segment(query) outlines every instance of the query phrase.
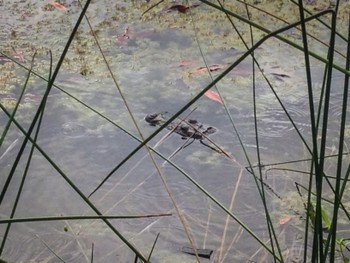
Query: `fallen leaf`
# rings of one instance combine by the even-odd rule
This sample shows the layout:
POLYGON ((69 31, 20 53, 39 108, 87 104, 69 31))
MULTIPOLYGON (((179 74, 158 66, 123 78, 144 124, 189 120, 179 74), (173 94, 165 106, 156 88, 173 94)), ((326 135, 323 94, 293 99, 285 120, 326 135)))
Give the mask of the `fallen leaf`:
POLYGON ((176 4, 171 6, 164 11, 169 12, 174 11, 176 10, 181 13, 185 13, 189 10, 187 9, 193 8, 199 6, 199 4, 196 4, 189 6, 182 5, 176 4))
POLYGON ((53 2, 49 4, 51 4, 51 5, 58 9, 63 11, 67 11, 68 9, 63 5, 57 2, 53 2))
POLYGON ((220 96, 217 92, 210 90, 207 91, 203 94, 210 99, 214 101, 216 101, 222 104, 223 104, 222 100, 221 100, 220 96))
POLYGON ((20 51, 16 50, 13 48, 14 53, 13 57, 17 59, 21 62, 25 62, 25 58, 24 51, 20 51))
POLYGON ((282 217, 281 217, 279 221, 280 226, 281 225, 284 225, 285 224, 291 220, 291 217, 287 215, 282 217))
POLYGON ((270 73, 276 77, 289 78, 291 77, 287 74, 281 73, 270 73))
POLYGON ((224 68, 224 66, 216 64, 214 65, 208 66, 208 68, 206 67, 200 67, 196 69, 191 72, 193 74, 199 74, 205 72, 209 70, 211 72, 220 70, 224 68))
POLYGON ((123 33, 124 34, 118 35, 117 34, 117 38, 116 40, 117 44, 124 46, 128 45, 128 43, 131 39, 131 35, 130 32, 129 27, 126 27, 123 33))
POLYGON ((185 13, 189 8, 188 6, 180 5, 173 5, 167 9, 169 10, 167 11, 176 10, 182 13, 185 13))
POLYGON ((293 77, 291 72, 277 66, 272 67, 268 66, 263 69, 264 73, 269 74, 275 77, 275 79, 279 80, 280 81, 284 81, 284 79, 293 77))

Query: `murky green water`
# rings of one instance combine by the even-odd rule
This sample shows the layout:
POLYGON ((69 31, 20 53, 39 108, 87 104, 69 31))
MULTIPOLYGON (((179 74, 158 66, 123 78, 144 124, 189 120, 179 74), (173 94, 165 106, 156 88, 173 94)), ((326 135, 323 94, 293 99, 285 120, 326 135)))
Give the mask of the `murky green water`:
MULTIPOLYGON (((196 41, 196 33, 207 64, 224 68, 241 56, 245 50, 223 15, 204 5, 191 9, 191 13, 165 12, 166 3, 139 18, 150 5, 142 1, 100 1, 91 4, 87 14, 112 71, 144 138, 156 130, 144 121, 145 114, 164 111, 175 113, 212 81, 207 73, 200 73, 199 68, 205 66, 196 41)), ((82 104, 86 104, 139 138, 137 130, 107 69, 85 20, 73 43, 55 83, 60 88, 53 88, 49 96, 37 143, 86 197, 137 146, 139 142, 82 104)), ((144 147, 122 166, 113 175, 89 200, 106 215, 142 215, 172 213, 169 217, 111 220, 112 225, 143 253, 148 254, 158 232, 160 236, 152 256, 152 262, 196 262, 195 257, 182 253, 181 248, 190 244, 167 191, 144 147)), ((219 102, 203 97, 190 107, 193 112, 190 117, 215 127, 219 130, 209 138, 225 150, 231 159, 204 146, 197 141, 175 154, 171 160, 188 174, 263 240, 268 240, 264 211, 253 177, 245 168, 248 164, 238 138, 223 107, 219 102)), ((303 213, 303 204, 295 189, 294 181, 306 185, 309 178, 301 173, 288 172, 277 168, 309 170, 309 162, 268 166, 270 164, 310 158, 307 150, 263 78, 259 75, 256 82, 258 127, 261 159, 266 166, 263 171, 267 183, 275 192, 267 190, 268 205, 286 258, 297 260, 303 255, 300 250, 303 222, 297 213, 303 213), (290 223, 279 225, 279 219, 286 215, 291 217, 290 223)), ((76 221, 43 222, 12 224, 2 257, 10 262, 59 262, 56 254, 67 262, 89 262, 94 243, 94 262, 132 262, 135 256, 126 246, 102 221, 81 220, 76 221)), ((155 154, 155 160, 197 246, 214 250, 211 262, 270 262, 271 258, 254 239, 178 171, 155 154)), ((56 64, 81 9, 76 1, 62 1, 69 11, 61 11, 44 2, 34 1, 0 2, 1 20, 6 22, 0 36, 2 52, 15 56, 26 66, 30 65, 31 55, 38 49, 34 70, 47 79, 49 69, 47 50, 51 49, 56 64)), ((256 51, 256 57, 307 143, 311 144, 307 93, 302 53, 276 40, 269 40, 256 51)), ((28 217, 95 214, 44 157, 37 150, 34 154, 15 217, 28 217)), ((252 164, 257 164, 253 111, 253 97, 251 59, 246 59, 217 84, 252 164)), ((0 64, 3 74, 0 81, 0 101, 11 112, 27 75, 25 70, 11 62, 2 59, 0 64)), ((17 119, 27 130, 45 91, 46 82, 32 75, 17 114, 17 119)), ((329 139, 327 143, 327 154, 336 154, 343 81, 341 73, 335 72, 330 107, 329 139)), ((0 151, 1 186, 3 185, 24 138, 19 130, 12 125, 0 151)), ((9 218, 29 151, 27 147, 0 208, 1 218, 9 218)), ((167 158, 186 142, 174 133, 162 141, 168 130, 164 130, 148 143, 167 158)), ((315 95, 320 93, 323 65, 312 60, 315 95)), ((0 118, 1 127, 5 126, 8 117, 2 112, 0 118)), ((286 3, 280 5, 281 14, 292 7, 286 3)), ((247 26, 239 24, 241 32, 249 34, 247 26)), ((334 168, 331 158, 326 164, 331 172, 334 168)), ((223 69, 211 72, 213 79, 221 73, 223 69)), ((3 236, 7 225, 1 225, 0 232, 3 236)), ((236 12, 246 14, 241 6, 236 12)), ((262 23, 271 23, 261 18, 256 18, 262 23)), ((338 49, 344 52, 344 44, 340 44, 338 49)))

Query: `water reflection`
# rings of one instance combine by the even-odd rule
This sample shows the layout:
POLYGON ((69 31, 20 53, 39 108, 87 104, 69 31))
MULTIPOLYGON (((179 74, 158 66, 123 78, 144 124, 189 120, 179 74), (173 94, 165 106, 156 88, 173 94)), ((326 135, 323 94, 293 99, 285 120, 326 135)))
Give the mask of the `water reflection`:
MULTIPOLYGON (((101 212, 112 215, 139 215, 172 213, 171 217, 137 219, 111 220, 112 224, 144 253, 148 254, 156 235, 161 233, 153 257, 156 262, 195 262, 194 257, 181 254, 180 247, 189 245, 187 234, 173 206, 170 194, 174 199, 190 233, 199 248, 209 248, 215 250, 214 259, 218 262, 232 262, 271 258, 264 252, 255 253, 261 247, 254 239, 185 176, 161 158, 153 154, 162 174, 158 173, 147 151, 143 148, 115 172, 111 177, 90 199, 101 212)), ((38 140, 40 146, 87 197, 99 184, 139 143, 123 131, 86 107, 81 102, 87 104, 137 137, 141 138, 115 85, 107 74, 102 59, 85 46, 93 44, 80 39, 79 54, 70 54, 56 82, 63 90, 53 89, 49 97, 38 140), (87 76, 66 72, 80 72, 70 60, 88 64, 93 72, 87 76), (76 96, 80 102, 66 94, 76 96)), ((218 132, 209 137, 229 154, 220 154, 196 142, 176 153, 171 159, 195 181, 264 240, 268 239, 263 208, 254 178, 245 168, 248 164, 247 155, 252 165, 257 163, 257 144, 253 116, 251 70, 248 61, 244 61, 218 84, 238 132, 238 137, 221 104, 204 97, 193 105, 191 118, 216 127, 218 132), (239 139, 245 147, 244 152, 239 139)), ((153 27, 135 25, 137 20, 128 22, 133 27, 121 44, 116 40, 128 25, 120 24, 107 27, 101 40, 112 70, 140 129, 145 138, 156 130, 143 121, 145 114, 163 111, 176 112, 212 80, 208 75, 195 75, 196 69, 205 66, 190 33, 177 28, 161 30, 153 27)), ((31 260, 53 262, 58 259, 47 249, 45 243, 67 261, 74 262, 90 261, 91 243, 95 243, 94 256, 104 262, 128 262, 135 256, 101 221, 88 221, 20 224, 12 227, 4 255, 18 262, 31 260), (65 225, 70 230, 66 234, 65 225)), ((257 93, 257 110, 260 158, 263 163, 271 165, 262 172, 266 182, 281 198, 266 190, 273 221, 277 225, 281 215, 294 215, 289 194, 295 192, 294 181, 305 182, 307 176, 278 170, 268 170, 275 163, 310 157, 299 136, 271 92, 259 78, 257 93)), ((35 152, 16 217, 77 214, 90 215, 92 211, 41 155, 35 152)), ((265 70, 272 78, 291 117, 302 135, 309 143, 311 134, 308 102, 301 69, 291 69, 285 65, 275 66, 280 59, 282 64, 296 63, 301 58, 293 53, 289 62, 281 59, 285 54, 276 52, 276 46, 272 43, 256 51, 258 56, 263 56, 265 70)), ((220 36, 211 41, 201 40, 208 45, 207 64, 223 67, 232 62, 241 54, 240 48, 231 48, 231 40, 220 36)), ((283 249, 294 255, 289 258, 300 258, 300 250, 292 253, 292 248, 300 249, 298 242, 302 221, 295 216, 292 225, 278 226, 279 237, 284 238, 283 249)), ((23 135, 12 127, 4 145, 11 150, 0 153, 1 174, 7 174, 18 152, 23 135), (10 147, 15 140, 20 140, 14 147, 10 147)), ((21 108, 18 117, 27 128, 46 86, 41 82, 30 85, 25 102, 28 108, 21 108)), ((185 143, 176 133, 163 140, 169 130, 164 130, 148 143, 166 157, 170 156, 185 143)), ((330 106, 330 138, 336 137, 339 124, 341 93, 335 88, 330 106)), ((0 210, 1 214, 8 217, 24 166, 22 161, 12 183, 6 203, 0 210)), ((12 91, 1 95, 1 99, 16 101, 21 87, 18 83, 12 91)), ((53 39, 61 43, 62 36, 53 35, 53 39)), ((330 139, 328 150, 336 143, 330 139)), ((304 163, 302 169, 307 170, 309 165, 304 163)), ((221 72, 211 72, 214 77, 221 72)), ((106 11, 103 16, 113 15, 106 11)), ((28 156, 27 150, 22 160, 28 156)), ((296 202, 302 208, 302 202, 296 202)), ((335 87, 342 85, 336 82, 335 87)))

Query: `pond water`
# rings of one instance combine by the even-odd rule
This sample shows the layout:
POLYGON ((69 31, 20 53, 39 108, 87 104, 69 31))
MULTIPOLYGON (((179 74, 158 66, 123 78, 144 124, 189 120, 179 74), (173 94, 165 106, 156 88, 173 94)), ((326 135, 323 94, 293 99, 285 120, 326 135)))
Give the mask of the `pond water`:
MULTIPOLYGON (((86 197, 93 192, 107 175, 137 147, 142 139, 125 105, 126 102, 144 139, 158 129, 144 121, 146 114, 166 111, 175 114, 228 66, 239 58, 245 51, 224 15, 202 4, 186 13, 164 11, 175 4, 164 4, 139 17, 152 4, 145 1, 98 1, 89 8, 87 15, 123 95, 123 100, 109 73, 85 20, 69 51, 48 98, 37 144, 86 197), (205 66, 203 58, 212 69, 211 76, 201 68, 205 66), (218 17, 213 22, 205 18, 218 17)), ((150 140, 149 145, 161 155, 167 157, 211 195, 211 199, 177 169, 158 155, 151 154, 161 173, 160 175, 145 147, 133 154, 88 200, 104 215, 172 215, 131 219, 110 219, 111 223, 130 243, 147 256, 158 233, 159 239, 152 255, 152 262, 197 262, 196 257, 181 252, 182 246, 190 247, 189 234, 198 248, 214 250, 210 260, 201 258, 201 262, 271 262, 272 258, 258 242, 212 200, 217 200, 258 236, 269 245, 264 209, 254 178, 249 172, 247 156, 257 173, 257 147, 254 127, 252 75, 251 59, 245 59, 217 85, 233 120, 234 128, 222 104, 211 96, 203 96, 181 115, 215 127, 218 131, 208 138, 227 154, 214 151, 197 140, 187 147, 180 149, 187 141, 165 129, 150 140)), ((310 159, 310 154, 261 74, 256 77, 256 104, 260 155, 265 183, 267 203, 286 262, 301 262, 303 240, 303 202, 295 187, 295 182, 307 186, 308 175, 287 170, 309 171, 309 161, 289 162, 310 159), (285 217, 290 218, 286 224, 278 223, 285 217)), ((20 223, 12 224, 1 257, 10 262, 85 262, 90 262, 93 251, 94 262, 133 262, 135 255, 102 220, 60 220, 62 221, 20 223)), ((59 10, 46 2, 26 1, 0 2, 1 21, 7 21, 0 35, 2 52, 13 56, 24 65, 29 66, 34 49, 39 49, 34 68, 38 75, 47 78, 49 70, 47 50, 51 49, 56 63, 81 10, 77 1, 61 1, 69 11, 59 10)), ((255 56, 306 142, 311 145, 310 117, 303 54, 275 39, 270 39, 255 51, 255 56)), ((41 153, 35 150, 15 215, 16 218, 96 214, 41 153)), ((8 111, 12 111, 25 82, 27 70, 1 57, 0 65, 4 73, 1 79, 0 101, 8 111)), ((342 98, 343 75, 335 70, 333 77, 326 155, 337 154, 342 98)), ((46 81, 32 74, 15 118, 27 130, 46 90, 46 81)), ((0 149, 0 185, 4 185, 25 136, 12 124, 0 149)), ((0 218, 9 218, 30 150, 29 142, 0 207, 0 218)), ((312 59, 314 92, 315 98, 320 96, 324 65, 312 59)), ((0 115, 1 133, 4 129, 9 117, 2 111, 0 115)), ((334 159, 329 158, 326 163, 327 171, 335 173, 334 159)), ((312 41, 312 47, 324 55, 326 50, 312 41)), ((271 21, 264 21, 267 28, 279 28, 271 21)), ((249 28, 239 23, 243 34, 249 34, 249 28)), ((286 3, 279 6, 281 12, 292 7, 286 3)), ((338 49, 345 54, 345 44, 340 41, 338 49)), ((0 233, 4 237, 7 225, 1 224, 0 233)), ((342 57, 336 56, 336 63, 343 63, 342 57)), ((348 144, 350 132, 346 132, 346 140, 348 144)))

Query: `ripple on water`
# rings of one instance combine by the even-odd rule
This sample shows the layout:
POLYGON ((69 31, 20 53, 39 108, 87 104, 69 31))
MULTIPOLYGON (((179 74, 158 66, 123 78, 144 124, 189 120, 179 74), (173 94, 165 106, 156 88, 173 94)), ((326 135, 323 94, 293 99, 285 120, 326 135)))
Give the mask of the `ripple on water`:
MULTIPOLYGON (((342 113, 342 108, 343 100, 341 92, 336 94, 332 95, 331 100, 330 98, 329 115, 330 119, 333 119, 340 120, 342 113)), ((349 110, 348 109, 347 115, 349 114, 349 110)), ((348 105, 349 107, 349 102, 348 105)))
MULTIPOLYGON (((109 194, 110 196, 105 198, 104 202, 108 199, 117 200, 124 199, 110 210, 109 213, 116 213, 116 212, 124 214, 156 214, 171 213, 172 217, 159 217, 127 220, 125 227, 126 231, 128 229, 133 232, 142 231, 147 228, 154 225, 163 225, 163 222, 168 222, 173 217, 177 218, 176 213, 169 196, 161 180, 158 175, 154 174, 152 176, 136 187, 124 181, 124 186, 120 187, 124 189, 130 185, 130 188, 120 195, 118 189, 117 189, 109 194)), ((198 193, 186 178, 170 169, 164 169, 164 174, 168 187, 178 206, 182 209, 190 205, 190 206, 198 208, 198 204, 207 203, 206 199, 203 195, 198 193)), ((128 178, 134 182, 135 178, 128 178)))
POLYGON ((80 138, 88 135, 89 131, 89 129, 83 125, 77 122, 65 122, 63 123, 57 123, 53 124, 51 123, 43 125, 43 126, 40 131, 40 138, 43 140, 47 140, 52 141, 53 137, 58 138, 56 137, 63 138, 61 137, 70 138, 80 138))
MULTIPOLYGON (((150 207, 154 211, 158 211, 167 212, 172 208, 171 201, 169 195, 166 190, 164 185, 158 175, 154 175, 149 179, 138 189, 132 193, 132 200, 139 200, 142 205, 138 208, 143 212, 150 212, 150 207)), ((195 195, 196 191, 191 186, 187 179, 186 179, 181 175, 170 172, 170 173, 164 172, 164 176, 171 193, 174 197, 178 203, 184 202, 190 198, 188 197, 195 195)))
POLYGON ((11 262, 25 262, 22 260, 27 260, 27 259, 32 257, 33 256, 33 252, 38 244, 35 241, 35 237, 33 236, 27 236, 23 235, 21 236, 17 234, 15 235, 10 232, 10 234, 6 242, 3 254, 2 253, 2 258, 11 262))
MULTIPOLYGON (((290 131, 294 131, 295 129, 285 112, 281 107, 271 107, 259 112, 259 120, 261 135, 269 137, 282 137, 287 135, 290 131)), ((289 114, 297 128, 301 132, 307 131, 310 129, 308 108, 307 110, 306 105, 298 104, 291 104, 286 106, 288 114, 289 114)))
POLYGON ((58 262, 58 258, 49 250, 52 249, 59 256, 67 262, 83 262, 83 255, 76 241, 76 237, 63 231, 61 223, 44 223, 40 222, 38 223, 18 224, 14 224, 11 226, 9 234, 2 257, 9 262, 58 262), (57 225, 59 229, 57 232, 57 225))
POLYGON ((78 138, 83 136, 86 135, 87 131, 87 128, 80 124, 75 122, 66 122, 61 125, 62 130, 62 134, 69 137, 74 138, 78 138))
MULTIPOLYGON (((43 242, 47 243, 48 246, 56 252, 58 248, 62 248, 66 243, 64 239, 55 237, 50 239, 41 236, 42 241, 34 234, 40 231, 33 231, 33 229, 26 229, 31 231, 26 231, 22 229, 19 233, 16 228, 12 226, 10 230, 10 233, 6 243, 3 255, 3 258, 11 262, 41 262, 46 261, 53 257, 57 260, 57 258, 46 247, 43 242)), ((77 253, 76 251, 72 251, 71 254, 77 253)), ((43 230, 41 227, 41 231, 43 230)))

